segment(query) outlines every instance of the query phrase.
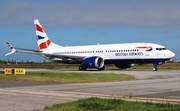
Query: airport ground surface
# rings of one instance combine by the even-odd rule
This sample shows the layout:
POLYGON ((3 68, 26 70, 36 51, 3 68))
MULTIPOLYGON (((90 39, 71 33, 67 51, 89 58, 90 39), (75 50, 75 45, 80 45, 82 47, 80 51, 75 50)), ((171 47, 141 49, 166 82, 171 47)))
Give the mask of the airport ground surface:
MULTIPOLYGON (((180 70, 166 70, 152 71, 148 70, 144 71, 136 70, 137 71, 125 70, 108 70, 104 71, 85 71, 89 73, 95 72, 99 73, 103 72, 104 73, 114 73, 118 74, 122 73, 129 74, 135 77, 135 79, 128 81, 115 82, 105 83, 89 83, 67 84, 63 84, 41 83, 20 82, 6 81, 0 81, 0 110, 3 111, 13 110, 14 111, 41 111, 45 106, 49 106, 56 103, 62 103, 79 99, 84 98, 92 97, 115 98, 141 99, 147 96, 147 98, 143 100, 154 97, 158 100, 161 100, 161 98, 167 98, 166 101, 178 101, 180 104, 180 70)), ((66 72, 80 72, 75 70, 42 69, 26 69, 26 71, 47 71, 54 72, 52 71, 59 72, 61 71, 66 72)))

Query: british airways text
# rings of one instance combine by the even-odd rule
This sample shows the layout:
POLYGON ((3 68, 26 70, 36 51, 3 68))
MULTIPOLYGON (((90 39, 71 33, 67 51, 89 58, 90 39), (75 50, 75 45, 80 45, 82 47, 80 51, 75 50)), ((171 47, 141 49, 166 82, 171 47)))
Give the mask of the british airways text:
POLYGON ((130 52, 128 53, 115 53, 115 56, 143 56, 143 52, 130 52))

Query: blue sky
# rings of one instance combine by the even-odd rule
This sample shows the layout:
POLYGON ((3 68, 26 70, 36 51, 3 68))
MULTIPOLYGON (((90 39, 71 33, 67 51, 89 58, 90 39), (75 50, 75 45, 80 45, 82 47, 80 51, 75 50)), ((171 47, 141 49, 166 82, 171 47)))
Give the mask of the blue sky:
MULTIPOLYGON (((180 49, 179 51, 180 43, 180 12, 179 14, 180 6, 179 8, 180 0, 112 0, 52 0, 38 0, 5 0, 0 2, 0 45, 1 49, 0 54, 0 60, 6 60, 5 54, 9 52, 9 50, 4 41, 4 39, 8 40, 13 46, 17 47, 21 47, 33 49, 37 49, 37 45, 33 21, 34 19, 38 19, 46 32, 52 41, 63 46, 83 45, 98 44, 96 43, 104 44, 132 42, 151 42, 163 45, 167 48, 171 50, 176 54, 175 59, 180 59, 180 49)), ((26 61, 45 61, 42 57, 35 55, 21 54, 17 53, 7 57, 11 60, 12 59, 19 61, 23 60, 26 61)))

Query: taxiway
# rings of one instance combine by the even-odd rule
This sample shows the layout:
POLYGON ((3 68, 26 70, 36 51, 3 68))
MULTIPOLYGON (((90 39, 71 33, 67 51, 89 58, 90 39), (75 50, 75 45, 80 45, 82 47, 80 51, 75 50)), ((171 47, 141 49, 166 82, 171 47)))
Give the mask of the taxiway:
MULTIPOLYGON (((101 83, 89 83, 67 84, 60 84, 38 83, 15 82, 1 81, 0 84, 1 88, 0 89, 0 99, 1 97, 0 106, 0 110, 3 111, 11 110, 16 111, 41 111, 45 107, 57 103, 62 103, 79 99, 91 97, 114 98, 126 98, 139 100, 138 99, 146 98, 145 100, 149 100, 148 98, 157 98, 157 101, 161 101, 160 100, 169 102, 173 101, 179 103, 180 103, 180 70, 170 70, 148 71, 138 71, 118 70, 96 71, 85 71, 91 73, 107 73, 123 74, 121 73, 129 74, 135 77, 135 79, 129 81, 113 82, 105 83, 107 82, 101 83), (163 97, 167 100, 162 100, 163 97)), ((35 71, 66 72, 80 72, 73 70, 67 70, 35 69, 26 69, 26 71, 35 71)))

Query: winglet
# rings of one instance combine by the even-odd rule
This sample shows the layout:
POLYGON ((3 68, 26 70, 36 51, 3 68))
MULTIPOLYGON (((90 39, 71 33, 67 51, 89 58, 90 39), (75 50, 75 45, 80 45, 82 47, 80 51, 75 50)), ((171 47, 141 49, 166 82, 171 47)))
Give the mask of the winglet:
POLYGON ((7 44, 11 51, 11 52, 6 54, 5 56, 7 56, 14 53, 15 51, 16 53, 16 51, 12 45, 6 40, 5 39, 6 44, 7 44))

